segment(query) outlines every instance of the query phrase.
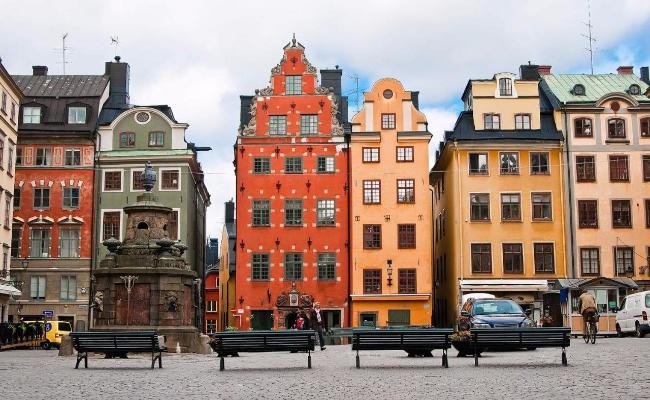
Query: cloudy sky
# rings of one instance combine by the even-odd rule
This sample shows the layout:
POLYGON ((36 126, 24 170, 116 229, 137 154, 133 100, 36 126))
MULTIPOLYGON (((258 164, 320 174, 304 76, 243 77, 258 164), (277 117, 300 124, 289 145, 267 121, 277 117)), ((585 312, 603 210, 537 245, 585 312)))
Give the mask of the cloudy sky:
MULTIPOLYGON (((340 65, 344 72, 344 89, 351 97, 351 116, 354 109, 355 74, 360 78, 360 89, 366 89, 378 78, 390 76, 400 79, 407 89, 420 91, 421 107, 428 116, 430 131, 434 134, 431 149, 444 130, 452 127, 460 107, 459 98, 468 78, 489 78, 496 72, 506 71, 517 72, 519 64, 529 62, 553 65, 553 72, 578 73, 589 71, 586 34, 587 0, 501 0, 345 1, 333 0, 309 4, 304 2, 159 0, 145 1, 31 0, 28 8, 24 0, 3 0, 1 6, 4 18, 0 28, 0 56, 8 70, 15 74, 30 74, 32 65, 48 65, 51 74, 61 73, 60 36, 69 32, 67 74, 102 74, 104 62, 115 56, 110 36, 119 36, 118 54, 131 65, 131 101, 135 104, 170 104, 178 120, 190 124, 187 140, 213 147, 213 152, 200 155, 213 204, 208 215, 208 233, 218 236, 223 220, 223 202, 235 195, 231 148, 237 133, 240 94, 248 94, 267 85, 271 69, 282 57, 282 48, 295 32, 312 64, 320 69, 340 65)), ((637 73, 639 65, 650 65, 650 0, 592 0, 591 9, 595 39, 595 73, 611 73, 620 65, 634 65, 637 73)))

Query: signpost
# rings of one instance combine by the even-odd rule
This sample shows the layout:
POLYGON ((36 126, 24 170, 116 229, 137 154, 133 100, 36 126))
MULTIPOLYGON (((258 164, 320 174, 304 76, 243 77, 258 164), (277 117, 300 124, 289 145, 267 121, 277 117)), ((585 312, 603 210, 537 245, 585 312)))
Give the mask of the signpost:
POLYGON ((43 310, 42 314, 44 318, 53 318, 54 316, 54 310, 43 310))

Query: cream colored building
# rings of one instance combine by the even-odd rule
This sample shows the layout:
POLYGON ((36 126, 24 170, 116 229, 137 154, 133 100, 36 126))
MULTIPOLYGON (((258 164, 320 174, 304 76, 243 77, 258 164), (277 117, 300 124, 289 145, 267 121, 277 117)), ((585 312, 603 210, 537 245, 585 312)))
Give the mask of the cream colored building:
POLYGON ((22 93, 2 64, 0 59, 0 224, 3 228, 0 232, 0 240, 2 247, 0 254, 1 258, 0 275, 0 322, 6 321, 8 314, 8 303, 11 296, 20 296, 21 292, 9 283, 11 279, 10 270, 10 262, 12 242, 12 222, 15 170, 18 117, 22 93))

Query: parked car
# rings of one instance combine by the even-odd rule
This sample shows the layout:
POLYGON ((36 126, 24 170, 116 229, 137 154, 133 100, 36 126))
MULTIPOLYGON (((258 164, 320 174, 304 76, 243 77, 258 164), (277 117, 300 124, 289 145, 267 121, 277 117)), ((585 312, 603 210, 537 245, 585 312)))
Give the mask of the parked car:
MULTIPOLYGON (((50 321, 44 321, 45 329, 45 341, 43 341, 42 346, 43 349, 48 350, 53 347, 59 348, 62 340, 61 337, 69 335, 72 331, 72 327, 69 322, 63 321, 52 320, 50 321)), ((27 323, 36 322, 34 321, 24 321, 27 323)))
POLYGON ((638 337, 643 337, 646 333, 650 332, 650 324, 648 318, 650 311, 650 291, 644 291, 626 296, 616 314, 616 328, 617 334, 620 338, 626 334, 633 334, 638 337))
POLYGON ((469 330, 473 328, 486 328, 505 327, 509 328, 516 327, 535 327, 536 325, 528 316, 516 302, 508 299, 468 299, 465 303, 462 308, 458 326, 460 331, 469 330))

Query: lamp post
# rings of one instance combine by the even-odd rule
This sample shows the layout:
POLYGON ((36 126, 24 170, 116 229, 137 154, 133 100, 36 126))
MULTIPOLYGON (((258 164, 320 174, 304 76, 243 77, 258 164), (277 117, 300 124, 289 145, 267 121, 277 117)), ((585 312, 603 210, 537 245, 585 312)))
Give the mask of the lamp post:
POLYGON ((392 259, 388 259, 387 262, 387 284, 388 286, 392 286, 392 276, 393 272, 392 263, 392 259))

